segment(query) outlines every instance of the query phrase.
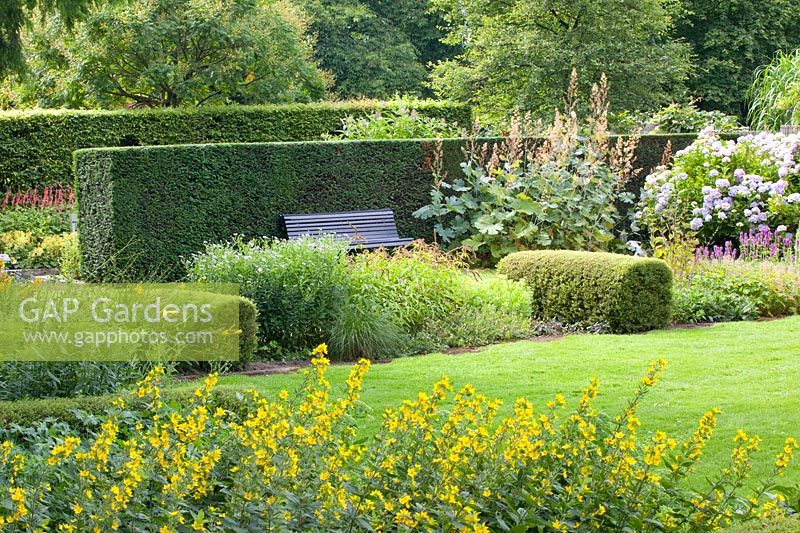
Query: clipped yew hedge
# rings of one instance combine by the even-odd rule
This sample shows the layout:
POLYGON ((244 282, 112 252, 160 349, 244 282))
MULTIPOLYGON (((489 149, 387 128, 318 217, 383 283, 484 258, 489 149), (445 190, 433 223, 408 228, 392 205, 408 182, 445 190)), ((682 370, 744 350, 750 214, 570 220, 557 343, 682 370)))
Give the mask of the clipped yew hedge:
MULTIPOLYGON (((72 181, 72 151, 83 148, 234 142, 260 142, 316 140, 340 127, 343 118, 350 115, 365 115, 397 104, 375 101, 252 106, 209 107, 194 109, 121 110, 109 111, 51 110, 0 112, 0 187, 26 188, 72 181)), ((444 119, 470 128, 471 112, 469 106, 457 103, 422 101, 412 105, 422 115, 444 119)))
MULTIPOLYGON (((75 152, 75 187, 78 197, 84 276, 97 280, 152 280, 179 279, 183 274, 181 259, 201 250, 204 242, 220 242, 237 233, 250 237, 284 237, 280 214, 392 208, 395 212, 401 237, 432 238, 432 222, 415 219, 411 213, 429 202, 432 185, 431 165, 436 147, 436 140, 380 140, 279 143, 214 144, 95 149, 75 152)), ((671 141, 674 148, 687 145, 694 136, 643 136, 637 155, 637 166, 643 168, 638 180, 627 185, 637 192, 645 174, 660 162, 664 146, 671 141)), ((459 175, 465 139, 443 140, 444 164, 450 179, 459 175)))
POLYGON ((585 325, 606 323, 612 332, 621 333, 639 332, 667 326, 671 315, 672 293, 672 273, 664 261, 609 253, 566 251, 527 251, 511 254, 500 261, 498 271, 515 280, 525 280, 532 294, 533 316, 538 319, 585 325))
MULTIPOLYGON (((87 279, 118 280, 148 280, 179 279, 183 274, 181 259, 201 250, 204 242, 222 242, 237 233, 250 237, 284 236, 280 215, 286 213, 343 211, 391 207, 395 212, 402 237, 427 237, 432 235, 427 223, 414 218, 411 214, 428 200, 432 182, 430 167, 435 141, 357 141, 245 144, 219 144, 85 150, 76 152, 76 180, 84 274, 87 279)), ((456 165, 449 171, 457 173, 461 141, 445 141, 448 159, 456 165)))

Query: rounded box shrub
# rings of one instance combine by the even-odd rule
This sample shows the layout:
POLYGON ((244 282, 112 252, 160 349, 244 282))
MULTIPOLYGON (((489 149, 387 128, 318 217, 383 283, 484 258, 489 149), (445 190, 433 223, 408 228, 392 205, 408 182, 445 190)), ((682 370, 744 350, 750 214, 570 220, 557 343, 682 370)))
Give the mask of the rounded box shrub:
POLYGON ((544 320, 553 320, 576 324, 588 324, 606 323, 612 332, 621 333, 637 332, 664 327, 670 319, 672 300, 672 273, 664 261, 607 253, 567 251, 526 251, 511 254, 500 261, 497 269, 511 279, 525 280, 532 294, 533 317, 544 320))

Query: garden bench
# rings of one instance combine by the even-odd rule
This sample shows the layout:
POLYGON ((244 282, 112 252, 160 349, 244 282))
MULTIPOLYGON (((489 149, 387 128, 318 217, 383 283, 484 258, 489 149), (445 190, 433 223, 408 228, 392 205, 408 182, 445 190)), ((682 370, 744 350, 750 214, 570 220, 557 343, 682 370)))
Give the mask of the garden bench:
POLYGON ((398 232, 393 211, 388 209, 361 211, 300 214, 286 214, 282 215, 288 239, 297 239, 306 235, 320 235, 333 234, 336 238, 350 241, 349 249, 386 247, 386 248, 406 246, 414 240, 400 238, 398 232))

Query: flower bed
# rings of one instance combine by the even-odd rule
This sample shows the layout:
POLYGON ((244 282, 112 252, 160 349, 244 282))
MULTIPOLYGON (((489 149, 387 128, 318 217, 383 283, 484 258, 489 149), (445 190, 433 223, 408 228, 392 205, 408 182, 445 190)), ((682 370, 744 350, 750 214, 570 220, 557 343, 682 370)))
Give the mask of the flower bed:
POLYGON ((741 490, 761 442, 740 430, 734 439, 731 462, 712 482, 711 490, 694 491, 684 487, 714 431, 718 410, 712 409, 702 416, 694 432, 680 442, 659 431, 647 438, 640 436, 637 408, 664 369, 665 361, 654 361, 620 415, 608 418, 593 406, 599 388, 596 379, 584 388, 573 410, 559 394, 539 413, 526 399, 517 400, 510 415, 498 420, 499 404, 466 385, 454 394, 446 377, 436 383, 430 391, 385 412, 381 429, 373 439, 363 442, 357 438, 359 395, 369 364, 365 359, 352 367, 343 396, 333 397, 326 376, 325 345, 318 347, 302 388, 267 399, 254 392, 246 394, 240 416, 213 404, 214 375, 210 376, 185 405, 163 403, 157 370, 142 380, 132 394, 114 402, 93 437, 82 439, 74 435, 32 431, 22 441, 0 443, 0 481, 6 489, 0 496, 0 518, 5 530, 52 528, 64 531, 140 529, 220 531, 240 528, 254 530, 369 530, 380 527, 482 531, 507 529, 561 531, 580 527, 601 530, 709 530, 737 522, 782 515, 789 509, 785 494, 774 482, 788 467, 798 443, 789 438, 776 458, 771 476, 758 485, 752 498, 745 498, 741 490))
POLYGON ((676 283, 674 319, 679 322, 709 322, 739 320, 750 320, 762 317, 774 317, 795 314, 800 310, 800 271, 797 260, 800 241, 783 226, 773 232, 765 227, 739 234, 739 248, 731 240, 722 244, 696 248, 694 264, 676 283))
POLYGON ((530 333, 531 299, 523 284, 505 279, 479 283, 462 270, 463 264, 434 247, 418 241, 408 249, 367 251, 351 256, 347 256, 347 244, 329 237, 285 241, 262 239, 246 241, 239 236, 227 243, 207 245, 204 253, 194 254, 186 265, 190 281, 238 283, 242 293, 258 305, 261 342, 265 354, 272 358, 293 358, 305 353, 320 338, 328 341, 336 358, 387 357, 451 346, 476 345, 522 337, 530 333))
POLYGON ((77 259, 72 259, 77 248, 77 234, 70 232, 69 219, 74 203, 74 197, 71 188, 58 185, 41 189, 14 191, 8 189, 0 204, 0 252, 10 257, 12 266, 16 265, 23 269, 48 269, 58 267, 64 258, 69 258, 70 262, 66 269, 77 270, 77 266, 71 266, 77 259))

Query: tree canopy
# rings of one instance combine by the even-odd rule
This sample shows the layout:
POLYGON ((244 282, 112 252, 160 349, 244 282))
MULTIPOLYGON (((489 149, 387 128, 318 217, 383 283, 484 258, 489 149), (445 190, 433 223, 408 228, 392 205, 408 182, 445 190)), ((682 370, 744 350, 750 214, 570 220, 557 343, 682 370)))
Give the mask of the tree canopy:
POLYGON ((583 92, 605 72, 609 80, 612 111, 652 112, 665 104, 695 100, 701 108, 745 116, 747 108, 746 95, 758 67, 768 65, 777 52, 800 49, 800 0, 537 0, 4 0, 0 13, 0 106, 94 107, 202 105, 208 103, 287 102, 315 100, 329 96, 341 98, 389 98, 399 95, 442 97, 470 102, 483 119, 502 120, 519 109, 544 118, 559 104, 573 68, 577 68, 583 92))
POLYGON ((692 95, 699 98, 701 107, 742 115, 746 114, 745 94, 755 77, 756 68, 769 63, 778 50, 790 51, 800 47, 800 0, 761 0, 757 2, 750 0, 682 0, 684 9, 677 19, 675 36, 690 43, 697 67, 695 74, 686 82, 692 95))
POLYGON ((324 98, 326 91, 326 78, 313 60, 311 42, 305 35, 306 23, 304 14, 287 3, 263 0, 139 0, 135 2, 109 5, 93 10, 68 33, 63 32, 64 19, 53 15, 30 32, 27 55, 30 75, 20 86, 21 100, 45 107, 115 107, 123 105, 141 107, 172 107, 213 103, 252 103, 309 101, 324 98))
POLYGON ((24 65, 21 31, 29 23, 36 13, 42 15, 57 13, 67 26, 71 26, 79 18, 87 14, 90 8, 97 4, 96 0, 3 0, 3 6, 0 10, 0 77, 11 71, 19 71, 24 65))
POLYGON ((493 117, 517 109, 541 115, 550 113, 560 102, 573 68, 577 69, 584 90, 606 72, 610 83, 610 98, 613 108, 629 110, 651 109, 682 95, 685 80, 691 69, 688 45, 671 40, 674 6, 657 0, 432 0, 434 6, 443 13, 448 27, 447 43, 464 46, 464 50, 457 58, 441 62, 434 70, 434 85, 440 96, 471 101, 484 117, 493 117))
POLYGON ((437 27, 441 20, 439 16, 428 12, 429 0, 299 0, 311 16, 311 28, 317 39, 316 56, 321 66, 332 74, 335 80, 335 92, 342 98, 364 97, 385 98, 399 93, 421 96, 431 93, 426 87, 429 74, 428 63, 440 60, 453 54, 454 48, 439 39, 444 36, 437 27))

